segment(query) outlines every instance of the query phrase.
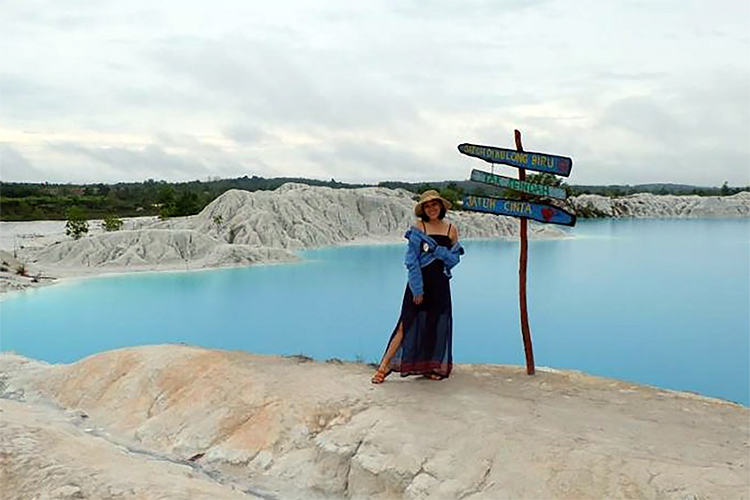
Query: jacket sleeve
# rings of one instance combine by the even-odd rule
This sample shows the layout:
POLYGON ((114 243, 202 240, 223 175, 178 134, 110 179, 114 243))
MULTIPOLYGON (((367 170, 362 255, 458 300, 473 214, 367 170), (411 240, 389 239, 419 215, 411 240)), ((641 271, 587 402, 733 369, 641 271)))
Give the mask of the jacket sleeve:
POLYGON ((419 243, 419 239, 416 235, 412 235, 408 230, 405 236, 408 238, 408 244, 405 258, 405 262, 408 272, 408 283, 413 295, 423 294, 423 281, 419 259, 419 254, 421 250, 419 243))
POLYGON ((449 270, 456 266, 460 261, 460 256, 464 254, 464 250, 460 243, 456 242, 450 249, 441 246, 437 246, 434 251, 435 257, 443 261, 445 269, 449 270))

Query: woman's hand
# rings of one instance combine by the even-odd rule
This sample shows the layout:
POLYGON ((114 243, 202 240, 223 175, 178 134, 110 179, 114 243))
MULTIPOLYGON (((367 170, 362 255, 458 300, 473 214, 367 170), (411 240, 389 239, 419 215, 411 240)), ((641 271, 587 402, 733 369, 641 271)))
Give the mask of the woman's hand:
POLYGON ((413 303, 416 305, 421 305, 423 301, 423 294, 417 294, 413 296, 413 303))

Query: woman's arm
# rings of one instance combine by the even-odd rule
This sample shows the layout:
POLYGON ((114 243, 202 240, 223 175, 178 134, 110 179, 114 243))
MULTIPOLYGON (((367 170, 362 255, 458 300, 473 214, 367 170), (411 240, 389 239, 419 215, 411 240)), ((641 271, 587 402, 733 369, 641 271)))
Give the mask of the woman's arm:
POLYGON ((459 239, 458 230, 457 226, 455 224, 451 224, 448 235, 451 240, 453 244, 457 243, 459 239))
POLYGON ((423 280, 419 260, 420 250, 421 252, 420 243, 421 239, 416 234, 412 234, 413 229, 407 232, 408 244, 405 259, 405 266, 407 267, 408 275, 408 283, 413 295, 415 296, 423 294, 423 280))

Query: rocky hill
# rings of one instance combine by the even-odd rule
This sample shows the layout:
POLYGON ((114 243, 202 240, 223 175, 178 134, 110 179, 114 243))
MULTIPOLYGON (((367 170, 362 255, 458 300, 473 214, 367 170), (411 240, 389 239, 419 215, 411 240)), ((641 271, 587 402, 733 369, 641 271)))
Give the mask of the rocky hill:
POLYGON ((689 195, 685 196, 642 194, 636 194, 624 197, 611 198, 598 195, 582 195, 569 199, 576 213, 581 217, 595 218, 750 218, 750 192, 741 192, 731 196, 703 196, 689 195))
POLYGON ((57 269, 72 270, 76 273, 84 274, 88 268, 97 273, 103 270, 124 271, 132 271, 165 268, 188 268, 219 267, 229 265, 245 265, 261 262, 272 262, 297 260, 295 255, 283 249, 238 244, 230 245, 195 230, 139 229, 100 234, 93 237, 77 240, 68 240, 49 246, 44 247, 34 253, 33 263, 38 266, 52 266, 57 269))
POLYGON ((525 499, 582 498, 747 499, 750 495, 748 471, 750 411, 734 403, 567 372, 542 370, 529 377, 520 367, 460 364, 446 381, 390 377, 380 387, 369 384, 373 369, 365 364, 309 361, 303 357, 281 358, 166 344, 100 353, 70 365, 48 365, 8 353, 0 354, 1 466, 3 498, 178 499, 260 498, 271 499, 525 499))
MULTIPOLYGON (((180 228, 196 230, 228 243, 291 249, 319 247, 354 242, 379 241, 401 241, 405 230, 414 222, 414 195, 407 191, 382 188, 337 189, 296 184, 286 184, 275 191, 249 191, 229 190, 206 207, 200 214, 175 221, 168 221, 157 224, 156 228, 180 228)), ((519 232, 517 219, 477 213, 451 211, 448 215, 451 221, 459 226, 462 238, 514 237, 519 232)), ((532 223, 532 237, 558 237, 565 234, 558 228, 532 223)))
MULTIPOLYGON (((23 260, 33 269, 54 276, 68 276, 107 272, 122 272, 148 270, 193 269, 296 260, 293 250, 352 243, 385 242, 402 242, 405 230, 414 222, 412 194, 406 191, 381 188, 337 189, 298 184, 287 184, 274 191, 228 191, 215 200, 197 215, 166 220, 141 220, 132 229, 110 233, 98 232, 75 241, 65 237, 40 245, 28 244, 21 252, 23 260)), ((451 212, 450 220, 459 226, 462 238, 501 237, 513 238, 519 230, 515 219, 484 214, 451 212)), ((555 227, 532 223, 530 233, 532 238, 561 237, 567 233, 555 227)))

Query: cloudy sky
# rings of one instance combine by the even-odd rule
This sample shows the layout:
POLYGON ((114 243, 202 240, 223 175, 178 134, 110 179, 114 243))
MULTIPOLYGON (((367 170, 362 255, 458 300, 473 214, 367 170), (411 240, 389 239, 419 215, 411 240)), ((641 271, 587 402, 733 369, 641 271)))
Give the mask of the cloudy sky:
MULTIPOLYGON (((670 183, 750 185, 750 3, 746 0, 283 0, 263 1, 127 0, 0 0, 0 180, 90 183, 154 179, 173 181, 244 176, 295 176, 347 182, 418 181, 468 178, 472 168, 490 168, 485 162, 459 154, 455 146, 463 142, 513 148, 513 128, 521 129, 526 150, 569 156, 574 160, 570 184, 670 183)), ((516 174, 510 167, 498 167, 495 172, 516 174)))

